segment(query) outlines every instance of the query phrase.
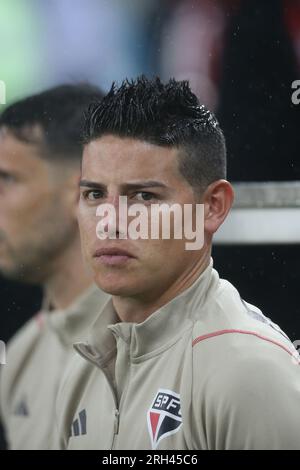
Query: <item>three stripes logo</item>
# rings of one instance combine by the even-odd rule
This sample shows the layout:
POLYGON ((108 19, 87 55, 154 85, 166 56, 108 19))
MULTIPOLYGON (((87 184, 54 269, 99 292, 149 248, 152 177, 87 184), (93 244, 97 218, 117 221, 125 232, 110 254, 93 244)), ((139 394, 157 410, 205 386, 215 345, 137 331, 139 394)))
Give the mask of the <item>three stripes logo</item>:
POLYGON ((153 402, 147 414, 148 429, 150 436, 152 445, 152 449, 156 449, 160 441, 164 438, 178 432, 182 424, 181 406, 180 399, 180 395, 172 391, 163 389, 159 389, 153 402))
POLYGON ((87 423, 86 410, 84 409, 79 412, 78 417, 73 421, 71 429, 70 437, 76 437, 78 436, 87 434, 87 423))

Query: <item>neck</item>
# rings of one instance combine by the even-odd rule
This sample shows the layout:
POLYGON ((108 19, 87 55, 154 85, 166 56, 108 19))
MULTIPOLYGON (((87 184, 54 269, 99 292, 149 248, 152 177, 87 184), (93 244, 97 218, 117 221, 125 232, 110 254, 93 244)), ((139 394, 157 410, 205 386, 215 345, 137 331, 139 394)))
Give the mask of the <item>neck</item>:
POLYGON ((113 296, 113 302, 114 308, 118 316, 122 322, 141 323, 147 319, 150 315, 179 295, 191 286, 201 274, 208 266, 210 261, 211 250, 207 249, 196 262, 185 271, 181 275, 172 285, 159 296, 154 296, 146 301, 140 297, 123 297, 113 296))
POLYGON ((92 285, 92 281, 91 276, 88 275, 82 259, 80 241, 78 236, 71 242, 66 250, 56 259, 50 276, 49 276, 44 284, 44 289, 46 297, 54 308, 55 309, 64 309, 69 307, 75 300, 79 296, 89 287, 92 285))

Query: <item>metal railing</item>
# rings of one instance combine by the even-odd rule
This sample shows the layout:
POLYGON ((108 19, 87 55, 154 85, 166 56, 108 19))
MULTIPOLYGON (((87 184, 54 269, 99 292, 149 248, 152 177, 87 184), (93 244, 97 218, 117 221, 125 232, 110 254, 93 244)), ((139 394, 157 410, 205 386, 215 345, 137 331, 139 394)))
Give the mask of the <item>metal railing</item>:
POLYGON ((214 244, 283 244, 300 243, 300 181, 292 181, 290 182, 234 183, 235 197, 235 202, 232 209, 227 218, 214 237, 214 244))

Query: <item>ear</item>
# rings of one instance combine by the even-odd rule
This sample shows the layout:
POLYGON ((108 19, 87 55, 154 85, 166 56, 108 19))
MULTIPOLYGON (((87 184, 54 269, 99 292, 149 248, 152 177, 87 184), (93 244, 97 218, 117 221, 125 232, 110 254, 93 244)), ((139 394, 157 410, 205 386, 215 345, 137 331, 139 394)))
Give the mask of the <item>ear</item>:
POLYGON ((232 186, 227 180, 221 179, 210 184, 205 191, 202 199, 204 206, 204 226, 205 232, 211 235, 216 232, 227 216, 232 206, 234 199, 234 191, 232 186))

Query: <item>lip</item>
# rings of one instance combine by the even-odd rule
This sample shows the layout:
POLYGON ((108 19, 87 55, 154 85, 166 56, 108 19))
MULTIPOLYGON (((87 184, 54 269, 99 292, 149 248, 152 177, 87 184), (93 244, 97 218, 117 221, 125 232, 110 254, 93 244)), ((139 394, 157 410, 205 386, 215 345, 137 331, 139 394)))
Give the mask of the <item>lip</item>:
POLYGON ((97 250, 96 250, 94 254, 94 257, 109 256, 124 256, 132 258, 136 258, 131 253, 125 250, 118 248, 102 248, 97 250))
POLYGON ((95 251, 94 256, 100 263, 109 266, 118 266, 126 264, 128 262, 136 257, 134 256, 129 252, 125 250, 118 248, 103 248, 95 251))

